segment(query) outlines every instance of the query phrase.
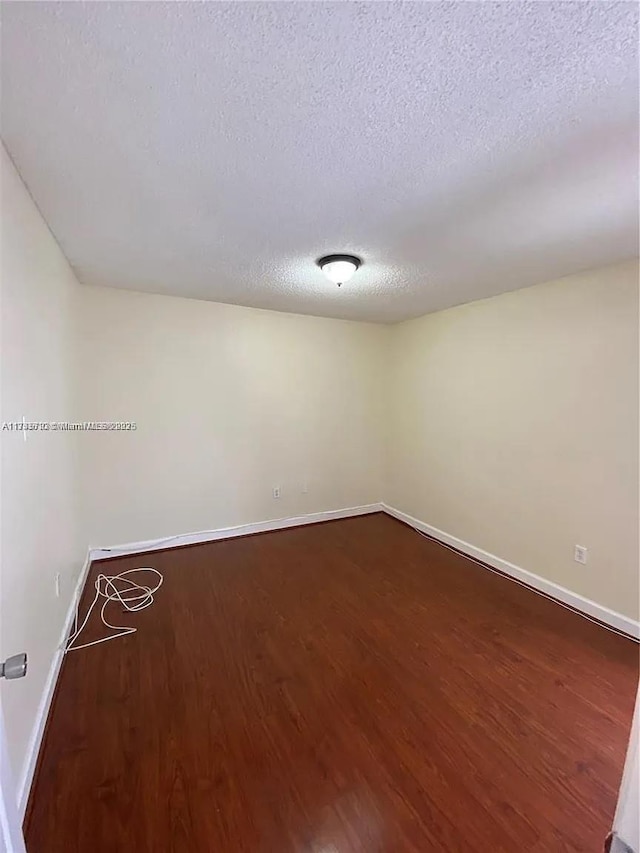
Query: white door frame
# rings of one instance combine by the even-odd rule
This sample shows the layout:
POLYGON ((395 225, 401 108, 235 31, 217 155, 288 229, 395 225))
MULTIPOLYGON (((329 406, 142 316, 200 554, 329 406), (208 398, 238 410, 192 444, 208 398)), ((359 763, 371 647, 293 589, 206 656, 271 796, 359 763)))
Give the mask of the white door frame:
MULTIPOLYGON (((17 807, 17 793, 9 761, 8 748, 1 704, 0 705, 0 853, 26 853, 26 849, 17 807)), ((3 685, 3 690, 8 686, 3 685)))
POLYGON ((614 835, 611 851, 631 850, 640 853, 640 698, 640 686, 637 695, 629 744, 627 750, 625 765, 613 827, 614 835))

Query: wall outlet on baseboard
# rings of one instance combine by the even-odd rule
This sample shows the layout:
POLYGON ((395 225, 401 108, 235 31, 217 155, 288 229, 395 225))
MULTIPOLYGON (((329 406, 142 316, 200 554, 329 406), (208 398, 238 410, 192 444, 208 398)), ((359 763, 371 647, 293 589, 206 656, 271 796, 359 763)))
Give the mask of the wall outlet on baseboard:
POLYGON ((578 545, 576 544, 574 548, 574 560, 578 563, 583 564, 587 564, 588 554, 588 549, 584 546, 578 545))
POLYGON ((274 486, 272 490, 272 494, 274 499, 279 499, 281 496, 281 491, 280 486, 274 486))
POLYGON ((54 583, 55 591, 55 595, 58 599, 60 596, 60 587, 61 577, 59 572, 55 574, 54 583))

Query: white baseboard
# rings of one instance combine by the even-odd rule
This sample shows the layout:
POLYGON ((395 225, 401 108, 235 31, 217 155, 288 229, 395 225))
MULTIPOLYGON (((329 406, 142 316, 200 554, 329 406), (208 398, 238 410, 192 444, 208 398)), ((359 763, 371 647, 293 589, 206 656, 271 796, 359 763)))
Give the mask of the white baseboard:
POLYGON ((88 551, 83 566, 79 574, 61 633, 59 644, 54 652, 27 749, 27 754, 18 790, 18 806, 20 820, 24 819, 42 740, 53 697, 64 655, 64 650, 72 625, 75 614, 76 603, 82 591, 92 559, 88 551))
POLYGON ((487 565, 568 606, 581 614, 595 619, 619 631, 636 640, 640 640, 640 622, 634 620, 582 596, 555 583, 515 565, 452 535, 419 520, 382 502, 382 510, 391 516, 402 521, 433 538, 487 565))
POLYGON ((90 548, 77 581, 61 634, 59 645, 54 653, 32 731, 18 791, 19 817, 24 819, 45 727, 64 656, 64 650, 74 619, 77 601, 82 593, 91 562, 98 559, 106 559, 182 545, 202 543, 255 533, 266 532, 314 523, 357 516, 382 511, 382 504, 376 503, 367 505, 314 513, 295 517, 276 519, 213 530, 184 534, 161 539, 141 541, 107 548, 90 548))
POLYGON ((163 538, 129 543, 107 547, 91 547, 90 552, 91 560, 101 560, 185 545, 198 544, 257 533, 279 530, 303 525, 373 513, 382 511, 383 505, 379 503, 313 513, 305 515, 244 524, 237 526, 177 535, 163 538))

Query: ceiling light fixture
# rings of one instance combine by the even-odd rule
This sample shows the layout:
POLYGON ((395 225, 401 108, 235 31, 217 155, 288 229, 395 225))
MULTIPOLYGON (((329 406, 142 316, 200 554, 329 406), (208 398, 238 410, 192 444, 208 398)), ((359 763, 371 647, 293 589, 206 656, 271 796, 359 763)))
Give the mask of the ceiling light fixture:
POLYGON ((361 259, 353 255, 339 254, 334 254, 320 258, 317 263, 329 280, 335 283, 340 287, 342 283, 348 281, 358 269, 361 265, 361 259))

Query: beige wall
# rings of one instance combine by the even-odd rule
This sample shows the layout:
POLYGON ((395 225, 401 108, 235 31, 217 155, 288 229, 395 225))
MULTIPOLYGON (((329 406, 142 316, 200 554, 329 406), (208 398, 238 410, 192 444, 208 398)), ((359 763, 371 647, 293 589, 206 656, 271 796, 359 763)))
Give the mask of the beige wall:
POLYGON ((631 263, 528 288, 387 328, 100 288, 82 288, 82 386, 83 418, 136 420, 136 433, 82 435, 84 528, 92 545, 106 545, 374 502, 380 499, 446 532, 632 618, 638 615, 638 266, 631 263), (589 547, 589 562, 583 567, 573 561, 574 543, 589 547), (274 484, 283 489, 280 501, 270 496, 274 484))
POLYGON ((380 380, 384 328, 367 324, 300 316, 178 298, 91 287, 82 288, 83 326, 83 416, 88 419, 137 421, 135 433, 93 433, 82 436, 85 527, 92 546, 109 545, 377 502, 382 498, 381 437, 383 402, 380 380), (281 499, 273 500, 272 487, 281 486, 281 499))
MULTIPOLYGON (((27 650, 29 658, 28 676, 20 681, 0 682, 0 694, 9 739, 10 757, 16 784, 23 778, 28 744, 52 659, 58 644, 75 582, 86 553, 86 541, 80 534, 78 519, 77 461, 78 445, 72 433, 30 432, 25 443, 22 433, 1 431, 0 574, 0 658, 27 650), (55 596, 55 574, 61 574, 60 597, 55 596)), ((1 322, 2 344, 1 387, 1 421, 28 420, 67 420, 74 414, 75 327, 79 284, 0 144, 1 210, 1 322)))
POLYGON ((630 617, 638 619, 638 263, 628 263, 528 288, 409 321, 392 328, 390 346, 390 409, 387 502, 418 519, 630 617), (573 561, 574 543, 589 547, 589 560, 585 567, 573 561))

